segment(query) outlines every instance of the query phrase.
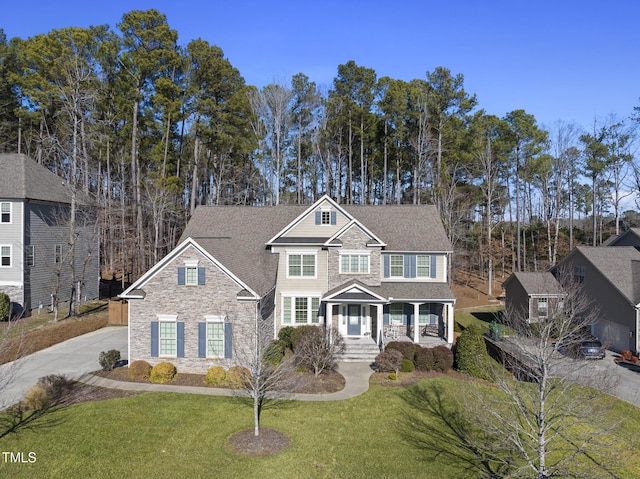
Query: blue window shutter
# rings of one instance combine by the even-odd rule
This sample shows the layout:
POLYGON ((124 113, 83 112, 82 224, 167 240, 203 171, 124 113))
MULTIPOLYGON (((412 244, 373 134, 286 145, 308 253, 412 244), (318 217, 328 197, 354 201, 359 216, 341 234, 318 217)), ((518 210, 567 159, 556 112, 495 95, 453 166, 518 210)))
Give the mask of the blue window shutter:
POLYGON ((185 267, 178 267, 178 285, 185 285, 185 267))
POLYGON ((198 322, 198 358, 206 358, 206 322, 198 322))
POLYGON ((403 324, 405 325, 412 324, 413 310, 413 305, 408 303, 404 303, 403 308, 403 324))
POLYGON ((232 327, 232 323, 224 323, 224 358, 232 358, 232 342, 233 338, 232 327))
POLYGON ((184 350, 184 322, 177 322, 177 357, 181 358, 185 357, 184 350))
POLYGON ((316 211, 315 214, 315 223, 316 225, 320 225, 321 223, 321 211, 316 211))
POLYGON ((151 321, 151 357, 159 357, 159 323, 156 321, 151 321))
POLYGON ((404 278, 416 278, 416 254, 405 254, 404 257, 404 278))
POLYGON ((435 255, 431 255, 430 258, 430 276, 431 278, 435 278, 436 276, 436 257, 435 255))
POLYGON ((198 285, 204 285, 205 283, 205 268, 203 267, 199 267, 198 270, 198 285))
POLYGON ((330 218, 331 225, 336 225, 336 216, 337 216, 335 211, 331 211, 330 218))
POLYGON ((390 276, 390 255, 386 254, 384 256, 383 254, 384 262, 384 276, 385 278, 389 278, 390 276))

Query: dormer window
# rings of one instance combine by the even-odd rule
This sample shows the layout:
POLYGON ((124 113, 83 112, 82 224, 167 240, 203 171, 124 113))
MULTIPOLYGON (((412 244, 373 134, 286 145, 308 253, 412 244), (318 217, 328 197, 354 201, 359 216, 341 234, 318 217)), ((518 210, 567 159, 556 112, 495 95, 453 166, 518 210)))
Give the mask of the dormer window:
POLYGON ((330 224, 330 211, 321 211, 321 224, 326 225, 330 224))

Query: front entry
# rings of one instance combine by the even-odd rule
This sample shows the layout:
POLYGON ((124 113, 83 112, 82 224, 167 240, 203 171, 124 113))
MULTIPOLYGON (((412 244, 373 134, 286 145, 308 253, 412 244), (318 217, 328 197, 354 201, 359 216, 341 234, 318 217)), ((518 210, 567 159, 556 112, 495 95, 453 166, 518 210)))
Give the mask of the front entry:
POLYGON ((360 336, 361 334, 362 319, 361 312, 361 305, 348 305, 347 330, 347 336, 360 336))

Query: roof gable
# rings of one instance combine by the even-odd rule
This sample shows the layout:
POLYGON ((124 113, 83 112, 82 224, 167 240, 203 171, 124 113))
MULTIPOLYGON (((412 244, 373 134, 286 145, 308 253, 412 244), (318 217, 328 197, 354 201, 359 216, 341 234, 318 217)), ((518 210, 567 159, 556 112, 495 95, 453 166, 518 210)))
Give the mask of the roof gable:
POLYGON ((563 295, 562 290, 557 280, 551 272, 514 272, 505 281, 503 285, 507 289, 512 283, 516 283, 520 284, 524 291, 530 295, 538 295, 542 294, 549 295, 563 295))
POLYGON ((307 242, 313 244, 321 244, 331 237, 346 224, 353 219, 344 209, 328 196, 324 195, 293 220, 268 241, 267 244, 299 244, 307 242), (327 215, 328 222, 324 224, 323 213, 327 215))
POLYGON ((254 292, 254 291, 232 272, 212 256, 200 245, 192 238, 187 238, 166 256, 143 275, 121 294, 121 298, 136 299, 144 297, 144 286, 159 272, 169 265, 185 251, 189 248, 194 248, 207 259, 210 261, 222 271, 230 278, 237 283, 240 289, 245 291, 256 299, 260 296, 254 292))

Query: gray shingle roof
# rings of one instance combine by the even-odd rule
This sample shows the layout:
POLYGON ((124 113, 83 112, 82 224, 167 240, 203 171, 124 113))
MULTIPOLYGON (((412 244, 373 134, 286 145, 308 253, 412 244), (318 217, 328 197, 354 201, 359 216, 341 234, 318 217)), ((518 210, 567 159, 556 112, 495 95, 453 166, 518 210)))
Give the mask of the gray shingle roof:
POLYGON ((69 204, 70 200, 70 191, 66 185, 66 181, 25 155, 11 154, 0 154, 0 170, 2 174, 0 178, 0 197, 8 199, 28 199, 69 204))
MULTIPOLYGON (((640 252, 636 247, 630 246, 601 247, 585 246, 579 246, 574 249, 579 252, 600 271, 605 278, 625 296, 628 300, 634 304, 640 303, 639 286, 640 278, 636 275, 639 271, 637 264, 640 259, 640 252)), ((571 258, 567 260, 571 263, 571 258)))
POLYGON ((519 282, 528 294, 560 294, 562 291, 556 279, 551 272, 514 272, 509 279, 510 281, 514 279, 519 282))
MULTIPOLYGON (((275 286, 278 256, 271 253, 265 244, 277 233, 308 209, 308 205, 283 205, 266 207, 222 206, 201 206, 196 209, 183 234, 180 242, 191 236, 196 241, 242 281, 260 295, 267 292, 275 286)), ((395 251, 451 251, 452 247, 446 236, 435 207, 429 206, 357 206, 345 207, 346 211, 376 235, 388 244, 387 249, 395 251)), ((448 285, 444 285, 448 291, 437 292, 449 298, 454 298, 448 285)))

